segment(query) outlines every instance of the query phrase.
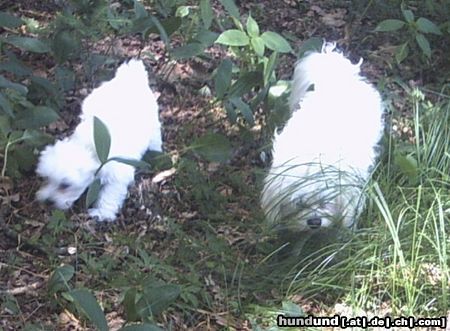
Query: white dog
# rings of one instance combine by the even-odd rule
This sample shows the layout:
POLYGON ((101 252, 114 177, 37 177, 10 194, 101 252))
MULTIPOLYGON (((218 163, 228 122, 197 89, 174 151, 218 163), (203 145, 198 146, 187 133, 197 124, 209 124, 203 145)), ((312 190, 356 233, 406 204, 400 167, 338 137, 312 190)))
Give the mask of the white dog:
POLYGON ((269 222, 279 228, 297 231, 304 231, 339 224, 350 227, 362 211, 365 201, 362 189, 369 178, 371 168, 374 164, 375 150, 383 131, 382 117, 383 109, 380 95, 360 74, 360 64, 353 64, 335 49, 335 44, 325 43, 321 52, 309 53, 295 65, 290 102, 291 118, 280 135, 276 136, 273 145, 273 164, 265 180, 261 200, 261 204, 269 222))
MULTIPOLYGON (((37 193, 38 200, 52 202, 58 209, 67 209, 75 202, 95 179, 95 174, 101 164, 96 153, 93 136, 93 120, 94 116, 98 117, 108 128, 111 139, 109 158, 118 157, 129 159, 140 160, 147 149, 162 151, 161 129, 156 99, 148 85, 148 77, 147 72, 142 61, 133 59, 119 67, 114 78, 95 89, 87 96, 82 105, 81 121, 72 135, 49 146, 41 153, 36 173, 47 181, 37 193)), ((127 195, 128 186, 134 181, 134 167, 116 161, 106 162, 97 175, 101 182, 102 187, 94 208, 89 209, 89 215, 101 221, 113 221, 121 207, 127 195)))

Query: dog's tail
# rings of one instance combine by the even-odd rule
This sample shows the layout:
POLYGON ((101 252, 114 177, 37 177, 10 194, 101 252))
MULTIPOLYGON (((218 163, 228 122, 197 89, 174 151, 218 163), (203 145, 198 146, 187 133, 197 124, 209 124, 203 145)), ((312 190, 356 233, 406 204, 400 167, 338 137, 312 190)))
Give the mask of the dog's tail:
POLYGON ((132 59, 127 62, 125 62, 118 68, 115 76, 118 80, 126 82, 130 84, 131 83, 136 86, 139 86, 140 82, 143 86, 148 86, 148 74, 146 70, 145 66, 142 60, 132 59))
POLYGON ((362 60, 357 64, 352 64, 349 60, 345 58, 343 54, 337 51, 335 43, 324 43, 321 52, 313 52, 308 54, 296 63, 292 84, 292 90, 289 102, 290 110, 295 111, 298 107, 300 102, 308 91, 315 90, 328 87, 332 89, 346 83, 347 79, 353 79, 360 74, 360 67, 362 60))

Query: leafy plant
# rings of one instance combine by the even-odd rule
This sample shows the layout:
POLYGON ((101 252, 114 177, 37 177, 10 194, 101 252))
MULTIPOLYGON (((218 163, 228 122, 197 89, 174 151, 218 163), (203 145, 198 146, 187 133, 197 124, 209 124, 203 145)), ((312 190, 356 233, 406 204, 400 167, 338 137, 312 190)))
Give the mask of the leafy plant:
POLYGON ((214 78, 216 97, 223 102, 229 118, 235 122, 239 113, 249 125, 254 125, 254 112, 265 99, 270 87, 277 82, 275 70, 279 53, 291 53, 292 49, 289 43, 280 34, 270 31, 261 32, 260 27, 250 14, 244 26, 240 21, 239 12, 235 10, 232 1, 228 1, 227 9, 236 28, 227 30, 221 33, 215 42, 228 47, 231 57, 223 60, 217 69, 214 78))
MULTIPOLYGON (((127 322, 134 322, 132 324, 122 327, 121 331, 145 330, 158 331, 162 331, 152 320, 154 315, 158 315, 177 299, 180 293, 180 289, 177 285, 165 284, 150 282, 141 290, 134 288, 128 289, 125 294, 124 299, 125 310, 127 318, 127 322), (145 323, 134 323, 140 320, 145 320, 145 323)), ((95 297, 90 290, 82 288, 73 289, 71 285, 72 280, 75 275, 75 269, 69 265, 64 265, 57 268, 53 273, 48 282, 48 293, 55 298, 57 303, 61 306, 70 310, 78 316, 82 316, 87 319, 100 331, 108 331, 109 329, 103 310, 95 297)))
POLYGON ((415 18, 413 11, 409 9, 401 9, 404 19, 405 20, 393 19, 387 19, 380 22, 374 31, 379 32, 392 32, 406 29, 406 41, 396 47, 395 58, 397 63, 401 63, 409 54, 411 49, 418 47, 426 59, 431 59, 432 51, 427 35, 432 34, 441 36, 442 32, 438 26, 430 20, 424 17, 415 18))
POLYGON ((62 98, 59 89, 46 78, 35 76, 32 69, 17 58, 14 51, 18 49, 25 52, 29 52, 36 55, 49 53, 50 49, 44 41, 34 37, 22 36, 18 28, 26 23, 23 20, 5 12, 0 12, 0 27, 7 28, 10 33, 0 35, 0 57, 2 61, 0 68, 6 73, 0 76, 0 154, 3 159, 3 165, 0 174, 3 178, 7 173, 11 176, 19 176, 21 172, 31 168, 35 160, 34 149, 48 142, 51 138, 39 131, 40 127, 44 126, 56 120, 59 114, 54 110, 62 105, 62 98))

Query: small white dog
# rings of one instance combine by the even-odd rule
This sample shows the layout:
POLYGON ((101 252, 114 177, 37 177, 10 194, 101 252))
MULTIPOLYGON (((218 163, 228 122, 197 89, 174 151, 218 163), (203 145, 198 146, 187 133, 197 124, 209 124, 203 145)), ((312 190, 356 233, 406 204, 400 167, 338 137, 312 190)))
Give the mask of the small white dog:
MULTIPOLYGON (((95 149, 93 134, 93 122, 94 116, 98 117, 108 128, 111 139, 109 158, 116 157, 139 160, 148 149, 162 151, 162 141, 157 102, 148 84, 148 74, 142 61, 133 59, 118 68, 115 76, 111 81, 105 82, 88 95, 82 105, 81 121, 72 135, 47 147, 41 153, 37 168, 37 174, 47 181, 37 193, 38 200, 52 202, 58 209, 68 209, 83 193, 94 180, 96 172, 101 165, 95 149)), ((89 209, 89 215, 101 221, 113 221, 121 207, 127 195, 128 187, 134 180, 134 167, 115 161, 110 161, 103 166, 97 175, 100 180, 102 187, 94 208, 89 209)))
POLYGON ((297 231, 304 231, 339 224, 350 227, 361 212, 365 203, 363 189, 370 176, 370 171, 376 157, 375 148, 379 142, 383 131, 383 108, 380 95, 360 74, 360 64, 353 64, 335 49, 335 43, 325 43, 321 52, 309 53, 296 64, 293 80, 290 101, 291 118, 280 135, 276 136, 273 145, 273 164, 265 180, 261 200, 261 204, 269 222, 279 228, 297 231))

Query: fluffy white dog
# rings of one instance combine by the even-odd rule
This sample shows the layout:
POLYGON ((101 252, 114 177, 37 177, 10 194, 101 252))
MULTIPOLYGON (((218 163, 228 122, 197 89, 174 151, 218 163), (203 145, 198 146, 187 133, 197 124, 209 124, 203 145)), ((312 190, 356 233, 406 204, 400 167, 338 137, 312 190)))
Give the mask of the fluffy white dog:
MULTIPOLYGON (((111 81, 105 82, 86 97, 82 105, 81 121, 72 135, 47 147, 41 153, 37 168, 37 174, 47 181, 37 193, 38 200, 52 202, 58 209, 67 209, 77 200, 94 180, 96 172, 101 164, 96 153, 93 136, 93 122, 94 116, 98 117, 108 128, 111 139, 109 158, 118 157, 129 159, 140 160, 147 149, 162 151, 161 129, 156 99, 148 85, 148 74, 142 61, 133 59, 118 68, 115 76, 111 81)), ((101 182, 102 187, 94 208, 89 209, 89 215, 101 221, 113 221, 121 207, 127 195, 128 187, 134 180, 134 167, 116 161, 106 162, 97 175, 101 182)))
POLYGON ((335 49, 335 43, 325 43, 321 52, 309 53, 296 64, 294 74, 290 102, 291 118, 280 135, 276 136, 273 145, 273 164, 265 180, 261 200, 261 204, 269 222, 279 228, 297 231, 304 231, 339 224, 350 227, 361 212, 365 203, 363 188, 369 177, 376 155, 375 150, 383 131, 383 109, 380 95, 360 74, 360 64, 353 64, 335 49))

